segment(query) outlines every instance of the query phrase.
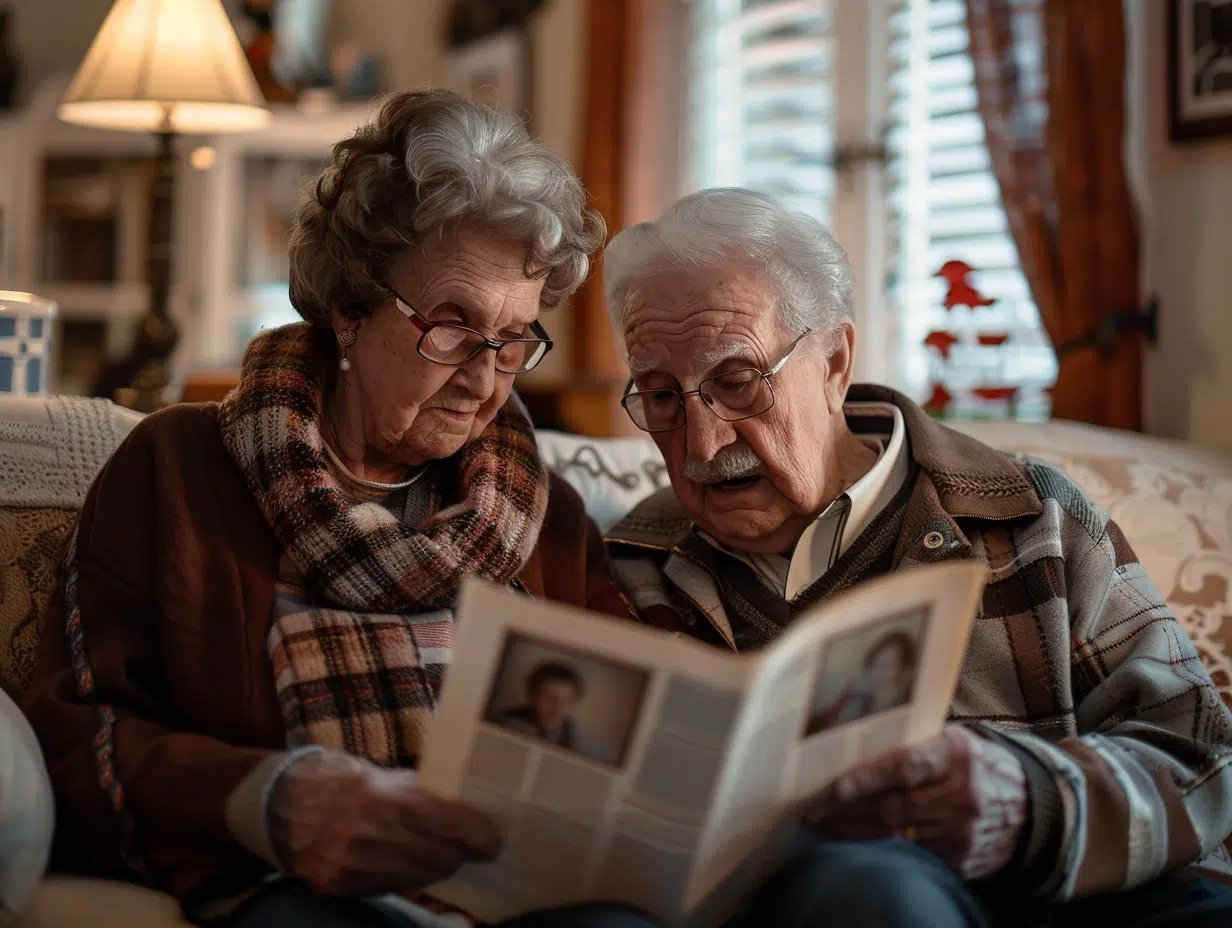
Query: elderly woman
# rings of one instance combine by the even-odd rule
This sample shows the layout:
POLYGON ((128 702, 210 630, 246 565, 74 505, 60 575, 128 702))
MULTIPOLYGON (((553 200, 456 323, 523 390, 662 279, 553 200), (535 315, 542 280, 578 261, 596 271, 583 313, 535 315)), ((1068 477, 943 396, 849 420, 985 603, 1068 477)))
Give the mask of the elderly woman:
MULTIPOLYGON (((400 897, 448 876, 462 863, 498 853, 500 834, 486 815, 420 791, 412 768, 450 656, 453 604, 463 575, 473 575, 538 596, 629 616, 605 571, 600 539, 576 495, 544 468, 527 415, 512 391, 514 377, 535 367, 552 345, 539 311, 564 301, 581 284, 604 230, 564 158, 528 138, 522 124, 447 92, 393 95, 373 122, 339 144, 295 220, 290 251, 290 298, 305 322, 264 333, 248 349, 239 386, 221 405, 177 406, 145 419, 100 474, 84 505, 62 583, 45 619, 38 675, 25 708, 42 742, 57 796, 61 845, 91 869, 143 878, 176 894, 190 915, 221 912, 235 925, 395 925, 409 918, 400 897)), ((591 911, 533 915, 526 924, 634 924, 625 912, 591 911)))
POLYGON ((810 733, 862 719, 870 715, 899 707, 909 701, 916 656, 916 646, 911 636, 902 631, 891 631, 875 641, 863 657, 859 672, 829 705, 813 718, 809 726, 810 733))

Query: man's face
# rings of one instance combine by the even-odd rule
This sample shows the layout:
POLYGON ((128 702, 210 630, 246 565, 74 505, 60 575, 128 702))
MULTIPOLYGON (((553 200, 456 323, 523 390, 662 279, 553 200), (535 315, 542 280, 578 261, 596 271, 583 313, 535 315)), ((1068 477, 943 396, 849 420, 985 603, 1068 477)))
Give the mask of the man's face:
POLYGON ((578 692, 571 682, 564 680, 548 680, 540 683, 531 696, 531 704, 536 716, 538 727, 545 732, 557 732, 567 723, 578 700, 578 692))
MULTIPOLYGON (((756 417, 730 422, 722 420, 697 395, 686 398, 687 420, 682 428, 652 435, 664 457, 676 498, 698 525, 721 542, 738 550, 778 553, 790 550, 807 524, 842 490, 842 467, 833 459, 838 445, 836 425, 842 423, 842 401, 846 388, 850 338, 845 331, 838 357, 841 369, 825 357, 826 333, 808 335, 772 381, 774 407, 756 417), (742 463, 746 477, 725 480, 724 462, 742 463)), ((787 352, 798 335, 780 323, 775 289, 757 267, 734 261, 720 269, 669 271, 649 277, 630 299, 624 333, 635 390, 667 389, 695 390, 702 379, 746 368, 769 371, 787 352)))

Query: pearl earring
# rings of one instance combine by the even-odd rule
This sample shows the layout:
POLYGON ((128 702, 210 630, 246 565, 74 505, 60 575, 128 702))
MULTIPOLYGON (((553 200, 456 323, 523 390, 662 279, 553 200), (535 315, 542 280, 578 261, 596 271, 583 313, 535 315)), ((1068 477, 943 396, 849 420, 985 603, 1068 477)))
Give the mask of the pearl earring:
POLYGON ((340 370, 349 371, 351 368, 351 364, 347 356, 347 349, 355 343, 357 337, 354 329, 347 329, 337 334, 337 340, 342 350, 342 356, 339 363, 340 370))

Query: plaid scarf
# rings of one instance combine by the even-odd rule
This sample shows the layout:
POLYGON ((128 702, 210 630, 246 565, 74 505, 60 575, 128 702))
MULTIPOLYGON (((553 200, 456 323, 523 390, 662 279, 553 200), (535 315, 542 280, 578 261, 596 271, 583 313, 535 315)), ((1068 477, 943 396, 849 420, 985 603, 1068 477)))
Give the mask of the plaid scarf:
POLYGON ((275 617, 268 644, 289 744, 312 743, 357 754, 386 765, 413 763, 419 749, 423 726, 434 705, 452 645, 453 617, 438 610, 451 610, 464 573, 502 584, 511 582, 531 557, 547 507, 548 476, 536 448, 532 427, 520 401, 513 395, 484 432, 456 455, 459 502, 436 513, 419 526, 406 526, 378 502, 352 502, 329 471, 319 426, 322 397, 319 362, 307 324, 296 324, 259 334, 246 351, 240 384, 222 403, 219 418, 223 443, 239 466, 265 518, 303 578, 307 609, 275 617))

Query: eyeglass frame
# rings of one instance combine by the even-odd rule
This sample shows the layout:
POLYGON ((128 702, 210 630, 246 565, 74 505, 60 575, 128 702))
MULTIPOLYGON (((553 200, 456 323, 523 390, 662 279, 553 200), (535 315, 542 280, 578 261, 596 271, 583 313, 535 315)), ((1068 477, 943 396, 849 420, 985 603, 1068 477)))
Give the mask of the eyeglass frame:
POLYGON ((668 388, 661 388, 630 391, 635 382, 631 377, 621 400, 621 405, 635 426, 649 434, 665 434, 679 429, 687 425, 687 410, 686 399, 690 396, 697 395, 709 411, 722 421, 731 422, 743 421, 763 415, 775 406, 776 398, 769 378, 778 374, 807 335, 813 334, 814 330, 806 330, 796 338, 783 356, 768 371, 763 371, 756 367, 743 367, 721 374, 717 374, 704 378, 698 382, 698 387, 690 391, 685 391, 668 388), (703 385, 719 378, 740 372, 741 371, 756 371, 763 383, 770 389, 771 399, 770 404, 758 412, 728 420, 720 415, 701 392, 703 385), (665 389, 677 394, 679 406, 683 413, 681 424, 670 428, 653 430, 640 426, 629 409, 627 402, 630 397, 646 394, 663 392, 665 389))
POLYGON ((407 300, 386 284, 386 288, 393 295, 396 308, 422 333, 416 347, 417 353, 426 360, 440 365, 457 367, 470 362, 483 350, 490 349, 494 351, 494 359, 498 358, 500 350, 507 344, 521 342, 530 342, 547 346, 541 355, 532 367, 515 372, 505 371, 497 367, 497 371, 515 376, 519 374, 526 373, 538 366, 555 345, 553 341, 543 326, 537 319, 531 322, 531 332, 541 337, 513 339, 493 339, 473 328, 454 322, 435 322, 426 318, 407 300), (441 361, 424 353, 422 349, 422 345, 432 330, 442 326, 448 326, 470 332, 483 340, 466 359, 456 362, 441 361))

